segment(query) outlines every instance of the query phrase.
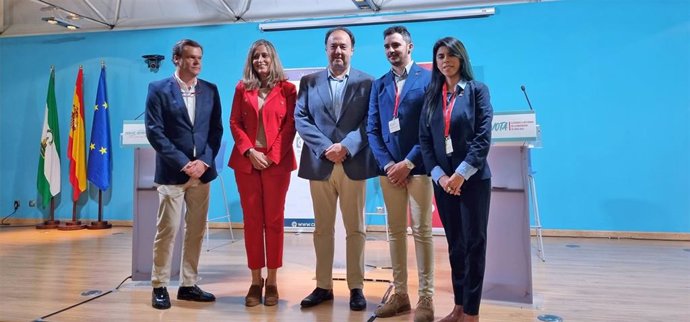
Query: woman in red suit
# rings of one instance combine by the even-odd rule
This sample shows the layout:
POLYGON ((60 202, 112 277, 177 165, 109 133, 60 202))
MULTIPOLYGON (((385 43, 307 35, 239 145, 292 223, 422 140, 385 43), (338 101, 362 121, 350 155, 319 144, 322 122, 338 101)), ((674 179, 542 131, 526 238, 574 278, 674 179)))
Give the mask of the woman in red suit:
POLYGON ((267 266, 267 274, 265 285, 264 305, 271 306, 277 304, 278 297, 276 272, 282 265, 284 222, 284 206, 291 173, 297 166, 292 145, 295 134, 294 113, 296 98, 296 90, 294 85, 286 80, 283 69, 274 46, 267 40, 258 40, 250 46, 243 74, 243 78, 236 86, 230 121, 230 127, 235 143, 228 165, 234 170, 244 216, 245 245, 249 268, 252 274, 252 283, 245 299, 245 306, 255 306, 261 303, 264 284, 262 269, 267 266))

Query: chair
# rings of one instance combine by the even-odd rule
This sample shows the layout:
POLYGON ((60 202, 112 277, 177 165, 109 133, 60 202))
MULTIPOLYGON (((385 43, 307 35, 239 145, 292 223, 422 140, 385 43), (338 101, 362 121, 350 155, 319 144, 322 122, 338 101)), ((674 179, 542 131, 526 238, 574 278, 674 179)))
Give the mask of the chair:
POLYGON ((215 163, 216 169, 218 173, 218 177, 222 191, 223 201, 225 208, 225 215, 217 217, 211 218, 207 218, 206 225, 206 239, 207 251, 211 251, 209 240, 209 222, 212 221, 225 218, 228 221, 229 227, 231 243, 235 241, 233 232, 232 228, 232 224, 225 186, 223 177, 221 174, 223 169, 226 167, 225 160, 226 141, 222 141, 221 146, 217 155, 215 159, 215 163))

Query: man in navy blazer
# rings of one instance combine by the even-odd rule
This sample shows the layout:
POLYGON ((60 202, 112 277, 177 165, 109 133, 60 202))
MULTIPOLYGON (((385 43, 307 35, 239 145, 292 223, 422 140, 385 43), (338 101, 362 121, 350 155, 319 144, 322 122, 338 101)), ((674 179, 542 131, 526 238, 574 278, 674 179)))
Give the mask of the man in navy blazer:
POLYGON ((430 71, 423 69, 412 61, 411 54, 414 46, 409 31, 403 26, 393 26, 384 31, 384 50, 392 69, 374 82, 370 97, 367 130, 370 145, 378 165, 380 174, 379 178, 387 211, 389 231, 389 247, 392 264, 395 292, 384 305, 378 308, 375 313, 379 317, 391 317, 411 310, 407 287, 407 245, 408 205, 410 209, 410 221, 415 244, 419 283, 419 298, 414 318, 414 322, 433 321, 434 313, 432 297, 434 292, 433 276, 432 203, 432 184, 423 163, 418 137, 420 115, 423 107, 425 91, 430 81, 430 71))
POLYGON ((198 280, 198 266, 209 203, 209 182, 217 177, 214 160, 219 150, 223 131, 220 98, 216 85, 197 78, 201 68, 202 48, 195 40, 183 39, 173 46, 173 61, 177 69, 173 76, 150 84, 146 101, 146 132, 148 140, 156 152, 156 168, 154 181, 158 184, 159 204, 156 235, 154 241, 152 279, 152 307, 159 309, 168 309, 171 305, 167 289, 171 273, 172 250, 182 217, 183 202, 186 206, 185 221, 186 225, 182 258, 181 280, 177 295, 178 300, 209 302, 216 300, 212 294, 201 290, 196 284, 198 280))
POLYGON ((332 272, 334 245, 334 229, 338 199, 347 236, 346 247, 347 284, 350 290, 350 309, 356 311, 365 310, 366 302, 363 294, 365 234, 363 216, 366 179, 376 176, 375 162, 369 148, 365 130, 368 103, 372 80, 371 76, 350 67, 350 60, 354 50, 355 38, 351 31, 340 26, 328 31, 325 38, 326 52, 329 62, 328 69, 302 77, 295 112, 296 129, 304 142, 302 149, 298 176, 309 180, 315 219, 314 244, 316 256, 316 289, 300 303, 302 307, 310 307, 333 298, 332 285, 332 272))

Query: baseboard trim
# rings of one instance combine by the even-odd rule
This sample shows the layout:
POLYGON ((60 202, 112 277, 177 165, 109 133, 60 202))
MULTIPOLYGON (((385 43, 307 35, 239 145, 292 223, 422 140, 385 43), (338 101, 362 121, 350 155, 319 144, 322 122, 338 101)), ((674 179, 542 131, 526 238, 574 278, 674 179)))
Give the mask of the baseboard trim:
MULTIPOLYGON (((649 232, 621 231, 576 230, 550 229, 542 229, 542 237, 595 238, 624 239, 656 240, 679 241, 690 241, 690 233, 649 232)), ((32 219, 14 218, 6 221, 11 225, 1 227, 24 226, 36 225, 43 222, 43 219, 32 219)), ((119 227, 133 227, 133 221, 129 220, 116 220, 108 222, 114 226, 119 227)), ((228 229, 228 222, 209 222, 209 228, 214 229, 228 229)), ((381 225, 367 225, 367 231, 374 232, 386 232, 385 226, 381 225)), ((286 232, 310 232, 314 229, 299 229, 299 231, 291 230, 290 227, 286 227, 286 232)), ((243 229, 243 223, 232 222, 232 229, 243 229)), ((433 228, 433 235, 443 235, 443 228, 433 228)), ((95 220, 90 219, 86 220, 81 219, 86 225, 95 220)), ((536 237, 536 230, 531 228, 531 235, 536 237)), ((66 219, 58 219, 63 221, 66 219)))
MULTIPOLYGON (((662 240, 677 241, 690 241, 690 233, 678 233, 656 232, 645 232, 623 231, 606 231, 584 230, 571 230, 549 229, 542 229, 542 236, 547 237, 562 237, 585 238, 599 238, 622 239, 662 240)), ((531 228, 531 235, 536 237, 536 230, 531 228)))

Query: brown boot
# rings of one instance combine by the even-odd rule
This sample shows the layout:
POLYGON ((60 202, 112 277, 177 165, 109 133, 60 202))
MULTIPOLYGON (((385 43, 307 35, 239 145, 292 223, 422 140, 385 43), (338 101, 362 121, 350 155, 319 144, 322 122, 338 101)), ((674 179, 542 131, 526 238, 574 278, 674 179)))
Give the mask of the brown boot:
POLYGON ((408 312, 412 309, 410 303, 408 294, 400 294, 394 293, 388 300, 384 305, 377 308, 375 312, 376 316, 381 318, 390 317, 394 316, 401 313, 408 312))
POLYGON ((451 313, 439 321, 440 322, 467 322, 463 320, 463 306, 459 305, 455 305, 451 313))
POLYGON ((414 322, 432 322, 434 319, 434 314, 433 299, 430 297, 423 296, 419 298, 416 309, 415 308, 414 322))
POLYGON ((278 302, 279 297, 277 287, 276 285, 266 285, 265 289, 264 304, 266 306, 273 306, 277 304, 278 302))
POLYGON ((253 284, 251 285, 247 294, 245 298, 245 305, 248 307, 252 307, 261 304, 262 300, 262 290, 264 285, 264 281, 262 277, 260 284, 261 283, 260 285, 253 284))

